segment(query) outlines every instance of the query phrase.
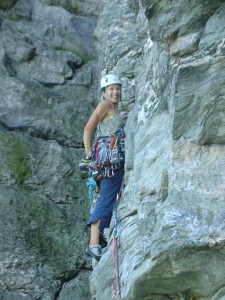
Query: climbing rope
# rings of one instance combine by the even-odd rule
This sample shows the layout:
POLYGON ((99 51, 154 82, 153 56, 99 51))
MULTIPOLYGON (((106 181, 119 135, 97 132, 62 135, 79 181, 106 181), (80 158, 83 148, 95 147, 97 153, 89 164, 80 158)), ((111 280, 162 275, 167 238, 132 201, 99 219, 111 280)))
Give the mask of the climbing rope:
POLYGON ((124 188, 124 181, 123 179, 119 193, 117 195, 116 203, 115 203, 113 211, 113 215, 114 223, 115 223, 112 235, 113 235, 112 242, 113 243, 112 248, 112 254, 113 272, 114 276, 113 277, 113 300, 122 300, 121 295, 120 273, 119 270, 119 253, 120 241, 119 241, 121 233, 120 234, 119 222, 117 214, 117 206, 121 196, 121 194, 124 188))
POLYGON ((94 195, 95 197, 96 186, 97 188, 97 183, 93 176, 91 177, 90 177, 87 183, 87 185, 89 188, 88 192, 88 196, 90 203, 90 211, 93 211, 94 207, 96 203, 95 199, 94 195))

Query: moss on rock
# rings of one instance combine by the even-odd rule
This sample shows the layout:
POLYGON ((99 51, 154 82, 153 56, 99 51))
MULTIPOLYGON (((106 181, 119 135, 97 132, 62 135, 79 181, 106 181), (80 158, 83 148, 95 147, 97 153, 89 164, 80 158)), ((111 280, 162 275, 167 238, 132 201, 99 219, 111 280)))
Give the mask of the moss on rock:
POLYGON ((18 184, 21 184, 26 180, 31 177, 32 174, 30 161, 29 154, 29 148, 24 139, 22 136, 18 136, 12 141, 10 149, 8 149, 11 155, 11 158, 9 162, 9 166, 13 176, 18 184))
POLYGON ((29 150, 29 146, 28 142, 26 138, 20 134, 12 134, 8 135, 3 132, 0 133, 1 143, 1 149, 5 154, 7 158, 7 167, 10 171, 13 178, 15 179, 16 183, 21 184, 32 176, 32 170, 29 150))
POLYGON ((0 3, 0 9, 6 9, 10 8, 14 5, 16 5, 14 4, 18 1, 16 0, 1 0, 0 3))

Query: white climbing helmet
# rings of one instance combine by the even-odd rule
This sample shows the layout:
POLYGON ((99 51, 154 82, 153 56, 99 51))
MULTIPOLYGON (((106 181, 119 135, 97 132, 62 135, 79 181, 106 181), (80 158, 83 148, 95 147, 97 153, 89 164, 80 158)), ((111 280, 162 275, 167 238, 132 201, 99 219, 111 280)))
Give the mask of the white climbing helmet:
POLYGON ((120 78, 115 74, 110 74, 103 76, 101 80, 101 89, 113 84, 117 84, 121 85, 122 84, 120 78))

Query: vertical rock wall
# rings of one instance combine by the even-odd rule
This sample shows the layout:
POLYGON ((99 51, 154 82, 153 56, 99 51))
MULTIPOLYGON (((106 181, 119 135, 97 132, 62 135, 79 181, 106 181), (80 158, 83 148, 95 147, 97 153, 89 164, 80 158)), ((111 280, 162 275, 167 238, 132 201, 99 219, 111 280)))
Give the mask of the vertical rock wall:
POLYGON ((98 1, 19 0, 3 2, 14 6, 9 10, 0 11, 0 211, 0 266, 0 299, 5 300, 23 299, 60 300, 112 299, 113 266, 111 241, 100 262, 95 264, 90 280, 91 297, 89 291, 88 280, 91 270, 90 262, 82 255, 87 239, 85 223, 89 213, 86 196, 87 190, 85 182, 80 180, 77 165, 83 154, 82 131, 85 123, 98 101, 98 87, 99 69, 104 73, 113 70, 123 77, 123 108, 128 118, 126 128, 127 135, 125 188, 118 207, 118 214, 120 229, 119 269, 121 292, 121 299, 132 300, 200 299, 221 300, 225 297, 224 273, 225 201, 224 107, 225 5, 223 0, 210 1, 126 0, 98 1), (96 50, 93 46, 95 32, 96 50))
MULTIPOLYGON (((95 32, 100 65, 103 72, 114 70, 123 77, 123 97, 126 108, 130 111, 126 127, 127 135, 125 189, 119 203, 118 212, 121 233, 119 254, 119 268, 121 291, 121 299, 127 300, 204 299, 222 300, 225 296, 225 247, 225 173, 224 169, 225 163, 225 89, 225 5, 224 1, 168 1, 132 0, 120 1, 103 1, 103 10, 99 16, 97 28, 95 32)), ((103 300, 112 298, 113 269, 112 262, 112 241, 99 262, 95 267, 91 277, 92 299, 103 300)))
POLYGON ((97 84, 98 70, 96 66, 96 51, 94 47, 92 34, 96 26, 96 19, 85 16, 85 8, 82 16, 73 14, 57 6, 49 6, 43 1, 19 0, 10 10, 0 11, 0 182, 0 300, 32 300, 36 299, 49 300, 82 300, 90 299, 89 278, 91 268, 90 261, 82 254, 88 238, 86 223, 89 213, 86 182, 80 179, 78 171, 78 163, 84 154, 82 139, 84 125, 98 101, 97 84))

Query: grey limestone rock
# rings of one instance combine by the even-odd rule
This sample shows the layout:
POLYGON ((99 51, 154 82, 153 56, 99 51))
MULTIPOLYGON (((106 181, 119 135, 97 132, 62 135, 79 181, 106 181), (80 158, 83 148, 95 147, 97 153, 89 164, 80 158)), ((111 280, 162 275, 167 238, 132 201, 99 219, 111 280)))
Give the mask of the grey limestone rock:
MULTIPOLYGON (((135 101, 129 114, 126 126, 127 137, 125 187, 118 206, 118 215, 120 231, 120 247, 118 251, 121 298, 125 300, 174 299, 224 299, 224 293, 224 205, 224 111, 223 107, 224 99, 224 1, 188 1, 162 1, 126 1, 121 4, 120 14, 117 1, 106 4, 99 17, 98 25, 95 32, 102 68, 111 69, 127 76, 130 91, 134 88, 135 101), (105 40, 106 23, 111 39, 105 40), (104 44, 106 49, 104 53, 100 50, 104 44), (113 18, 117 13, 119 18, 113 18)), ((93 299, 101 300, 110 298, 112 291, 109 286, 115 279, 111 257, 113 249, 112 239, 99 264, 95 267, 91 277, 91 290, 93 299)), ((111 232, 116 224, 111 220, 111 232)))
POLYGON ((0 46, 0 203, 1 210, 0 223, 0 262, 1 266, 0 283, 0 298, 5 300, 20 299, 32 300, 37 299, 47 300, 60 298, 68 300, 69 294, 73 295, 71 299, 87 299, 91 296, 88 280, 91 268, 90 261, 82 254, 88 239, 86 224, 89 213, 86 182, 80 179, 78 164, 84 154, 82 138, 84 126, 98 101, 97 82, 98 72, 95 60, 96 53, 92 41, 92 35, 96 22, 85 17, 75 16, 62 8, 50 7, 39 1, 26 1, 20 0, 11 10, 1 11, 0 46), (88 23, 89 33, 83 38, 81 34, 84 27, 88 23), (73 296, 75 290, 78 296, 73 296))
POLYGON ((224 153, 225 135, 224 85, 225 81, 224 1, 182 1, 151 0, 99 1, 19 0, 10 10, 0 11, 0 206, 0 298, 4 300, 23 299, 58 300, 107 300, 112 298, 112 285, 116 275, 112 259, 114 218, 108 231, 109 243, 99 263, 91 261, 82 254, 89 237, 86 224, 89 213, 86 182, 81 180, 78 171, 78 164, 84 153, 82 138, 84 126, 100 98, 98 82, 101 75, 112 71, 121 76, 123 101, 120 107, 126 120, 126 159, 125 186, 117 207, 120 233, 118 255, 118 269, 121 296, 122 300, 223 300, 225 296, 224 274, 225 208, 224 201, 225 157, 224 153))

